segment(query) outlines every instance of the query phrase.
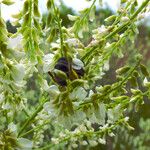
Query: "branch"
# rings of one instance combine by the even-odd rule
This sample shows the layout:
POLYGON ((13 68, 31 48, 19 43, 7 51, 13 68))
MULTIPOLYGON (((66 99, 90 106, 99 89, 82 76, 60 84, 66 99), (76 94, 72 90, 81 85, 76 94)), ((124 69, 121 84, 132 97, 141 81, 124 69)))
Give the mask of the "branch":
MULTIPOLYGON (((129 21, 125 23, 120 26, 115 30, 109 34, 104 37, 103 38, 104 41, 107 40, 112 37, 116 34, 122 31, 126 28, 126 26, 130 25, 132 22, 143 9, 148 5, 149 1, 150 0, 145 0, 141 5, 135 12, 131 17, 129 21)), ((97 47, 96 45, 95 47, 94 47, 85 54, 81 59, 83 62, 84 60, 84 59, 90 55, 91 55, 92 51, 93 53, 97 47)))
POLYGON ((29 124, 31 124, 33 120, 37 115, 43 108, 44 103, 49 100, 47 99, 45 99, 38 107, 35 111, 31 116, 32 117, 28 118, 20 130, 18 134, 18 137, 20 137, 22 133, 26 128, 29 124))
MULTIPOLYGON (((140 58, 134 67, 130 69, 128 74, 117 86, 113 88, 108 91, 107 92, 107 93, 100 95, 99 98, 100 100, 103 96, 104 97, 109 94, 115 90, 120 88, 128 79, 139 65, 139 64, 141 60, 140 58)), ((91 100, 81 103, 77 109, 78 110, 83 106, 90 103, 93 103, 92 99, 89 99, 91 100)))

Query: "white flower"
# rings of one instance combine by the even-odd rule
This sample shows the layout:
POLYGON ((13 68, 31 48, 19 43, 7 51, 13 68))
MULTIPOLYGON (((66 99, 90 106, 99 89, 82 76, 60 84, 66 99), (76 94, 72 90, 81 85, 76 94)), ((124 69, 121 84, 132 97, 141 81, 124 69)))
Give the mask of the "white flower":
POLYGON ((60 141, 56 138, 51 138, 51 140, 54 144, 58 144, 59 142, 60 141))
POLYGON ((143 83, 145 87, 148 82, 147 78, 145 76, 143 83))
POLYGON ((84 67, 84 65, 82 61, 76 58, 74 58, 72 64, 73 62, 72 66, 74 69, 79 70, 84 67))
POLYGON ((95 39, 93 39, 87 47, 87 48, 95 46, 99 43, 99 41, 95 39))
POLYGON ((82 132, 86 132, 87 131, 87 127, 86 129, 85 125, 81 124, 79 127, 79 130, 82 132))
POLYGON ((13 78, 15 82, 21 82, 23 79, 25 75, 25 66, 24 65, 20 63, 21 64, 17 64, 13 66, 11 71, 12 77, 13 78))
POLYGON ((60 138, 64 138, 66 135, 62 132, 59 133, 60 138))
POLYGON ((107 32, 107 28, 103 25, 102 26, 98 28, 99 33, 102 33, 107 32))
POLYGON ((67 15, 69 20, 72 21, 74 21, 80 17, 76 16, 74 16, 69 14, 67 15))
POLYGON ((79 146, 75 143, 73 143, 72 146, 73 148, 77 148, 79 146))
POLYGON ((17 126, 12 122, 8 125, 8 129, 13 132, 17 132, 17 126))
POLYGON ((51 43, 52 48, 56 48, 56 49, 60 48, 60 44, 56 43, 51 43))
POLYGON ((69 94, 69 98, 73 100, 76 99, 80 101, 85 99, 87 95, 87 92, 83 89, 85 88, 79 87, 78 87, 74 89, 72 93, 69 94))
POLYGON ((110 47, 112 45, 108 42, 107 42, 105 47, 106 49, 110 47))
POLYGON ((86 142, 85 140, 80 143, 80 144, 84 146, 88 145, 87 140, 86 142))
POLYGON ((46 54, 43 59, 43 64, 44 62, 43 67, 43 69, 44 73, 48 72, 48 71, 53 69, 53 61, 54 55, 52 54, 46 54))
POLYGON ((107 61, 105 62, 103 67, 104 71, 108 71, 109 69, 109 61, 107 61))
POLYGON ((47 82, 48 81, 43 79, 42 81, 41 88, 45 91, 47 92, 49 90, 49 86, 47 82))
POLYGON ((106 108, 104 103, 100 103, 102 104, 99 104, 99 109, 97 110, 95 110, 95 115, 99 124, 102 125, 106 124, 105 123, 106 113, 106 108))
POLYGON ((119 105, 117 106, 116 107, 112 109, 108 109, 108 122, 111 123, 117 120, 117 118, 118 120, 121 114, 121 110, 120 107, 122 106, 119 105))
POLYGON ((9 38, 8 42, 8 46, 7 44, 8 48, 14 49, 21 50, 23 49, 22 43, 22 40, 23 38, 21 34, 19 34, 15 37, 13 37, 9 38))
POLYGON ((4 103, 2 106, 2 109, 7 110, 11 109, 11 105, 7 102, 8 103, 4 103))
POLYGON ((93 140, 89 140, 89 142, 90 146, 95 147, 98 143, 97 142, 93 140))
POLYGON ((141 19, 145 18, 146 14, 144 13, 140 14, 139 14, 137 18, 138 20, 142 20, 141 19))
POLYGON ((109 134, 110 137, 114 137, 116 135, 112 132, 110 133, 109 134))
POLYGON ((5 97, 4 98, 4 93, 0 93, 0 104, 3 102, 5 97))
POLYGON ((126 17, 122 17, 121 20, 121 21, 126 22, 130 20, 129 18, 125 16, 126 17))
POLYGON ((76 46, 78 42, 78 39, 74 38, 69 38, 71 39, 67 39, 66 42, 66 44, 67 42, 69 46, 76 46))
POLYGON ((86 125, 89 129, 92 128, 92 123, 88 120, 84 121, 86 122, 86 125))
POLYGON ((90 90, 89 93, 89 97, 90 97, 94 94, 93 90, 90 90))
POLYGON ((100 139, 99 137, 98 142, 102 144, 106 144, 106 140, 101 138, 100 139))
POLYGON ((55 115, 54 110, 51 103, 50 102, 46 102, 43 106, 44 111, 46 111, 49 115, 53 115, 54 116, 55 115))
POLYGON ((126 123, 129 119, 129 117, 126 117, 124 119, 126 123))
POLYGON ((50 95, 50 96, 55 98, 56 97, 60 94, 60 92, 57 86, 55 85, 51 85, 48 90, 48 91, 50 95))
POLYGON ((94 39, 98 39, 103 36, 107 34, 108 33, 108 29, 103 25, 102 26, 92 31, 94 33, 93 37, 94 39))
POLYGON ((78 33, 79 38, 83 38, 83 30, 80 30, 78 33))
POLYGON ((108 128, 109 124, 108 123, 106 124, 105 125, 101 127, 100 125, 99 129, 101 130, 104 130, 108 128))
POLYGON ((21 150, 31 150, 33 146, 33 142, 27 139, 23 138, 20 138, 18 139, 19 145, 21 148, 21 150))
POLYGON ((72 133, 76 134, 80 134, 81 132, 77 127, 72 133))

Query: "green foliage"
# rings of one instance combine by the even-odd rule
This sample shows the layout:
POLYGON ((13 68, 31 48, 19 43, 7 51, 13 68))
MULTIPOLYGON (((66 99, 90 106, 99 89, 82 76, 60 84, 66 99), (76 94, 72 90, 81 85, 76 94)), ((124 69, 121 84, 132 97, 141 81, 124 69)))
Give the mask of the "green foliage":
MULTIPOLYGON (((66 27, 61 25, 63 24, 59 8, 56 4, 54 0, 47 0, 47 7, 48 13, 46 27, 40 23, 41 17, 38 6, 38 0, 25 0, 22 10, 19 14, 12 16, 16 19, 16 23, 20 25, 16 33, 9 35, 4 20, 0 16, 0 111, 0 122, 0 149, 58 149, 76 149, 82 147, 86 150, 99 144, 107 144, 107 137, 113 137, 117 133, 115 129, 122 126, 130 130, 134 128, 128 123, 129 118, 127 112, 131 104, 136 111, 143 105, 145 96, 150 97, 150 90, 149 73, 147 68, 142 62, 142 56, 136 52, 136 56, 132 57, 133 64, 124 65, 115 71, 115 81, 103 85, 99 82, 110 68, 110 60, 114 55, 118 58, 123 58, 125 54, 123 47, 127 42, 134 43, 135 37, 138 33, 137 23, 139 15, 146 13, 149 0, 145 0, 139 7, 136 0, 122 1, 121 8, 114 14, 104 19, 105 21, 98 27, 96 23, 96 8, 95 4, 96 0, 93 0, 90 7, 80 11, 78 15, 72 14, 67 15, 69 19, 73 23, 66 27), (86 40, 91 42, 83 42, 84 33, 90 33, 86 40), (59 80, 67 82, 59 84, 59 80), (44 46, 49 48, 45 51, 44 46)), ((138 147, 139 138, 135 139, 135 147, 138 147)), ((2 4, 11 4, 11 1, 2 1, 2 4)))

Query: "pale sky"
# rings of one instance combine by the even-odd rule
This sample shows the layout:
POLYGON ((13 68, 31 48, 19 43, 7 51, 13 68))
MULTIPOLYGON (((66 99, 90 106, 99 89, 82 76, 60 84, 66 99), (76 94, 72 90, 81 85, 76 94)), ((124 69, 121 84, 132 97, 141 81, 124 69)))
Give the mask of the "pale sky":
MULTIPOLYGON (((21 10, 22 8, 23 0, 16 0, 15 4, 14 4, 10 6, 6 6, 2 5, 2 17, 6 20, 12 20, 11 14, 15 14, 21 10)), ((89 2, 88 2, 84 0, 63 0, 67 6, 71 7, 75 10, 78 11, 90 6, 92 2, 93 1, 89 2)), ((105 4, 107 3, 110 8, 114 11, 119 7, 119 4, 120 0, 103 0, 104 5, 105 4)), ((46 10, 46 1, 48 0, 39 0, 40 10, 41 12, 45 12, 46 10)), ((143 0, 138 0, 140 4, 143 0)), ((98 3, 98 1, 100 0, 97 0, 97 5, 98 3)))

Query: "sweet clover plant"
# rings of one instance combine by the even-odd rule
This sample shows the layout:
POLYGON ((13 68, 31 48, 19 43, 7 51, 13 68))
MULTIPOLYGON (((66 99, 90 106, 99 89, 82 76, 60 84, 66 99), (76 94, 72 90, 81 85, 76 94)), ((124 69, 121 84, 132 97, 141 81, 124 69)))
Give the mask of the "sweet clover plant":
MULTIPOLYGON (((129 118, 126 112, 131 103, 138 111, 138 107, 144 103, 143 99, 146 95, 150 99, 150 90, 149 73, 145 65, 142 64, 142 54, 137 53, 132 59, 134 64, 130 65, 126 64, 115 71, 115 81, 110 84, 101 85, 100 81, 109 69, 111 59, 113 55, 123 59, 125 53, 122 49, 123 45, 129 42, 134 43, 136 35, 139 34, 137 24, 149 11, 149 0, 144 0, 140 6, 136 0, 121 0, 120 7, 117 12, 104 20, 104 24, 93 28, 89 25, 95 24, 96 0, 91 1, 91 6, 81 11, 76 15, 67 14, 69 19, 73 24, 68 27, 62 26, 62 20, 60 16, 60 11, 56 1, 52 0, 47 0, 47 10, 48 14, 45 27, 42 24, 42 15, 39 10, 38 0, 24 0, 24 4, 22 9, 19 13, 12 16, 16 21, 12 23, 18 26, 17 31, 14 35, 7 31, 6 24, 0 13, 0 149, 4 150, 23 149, 36 149, 40 150, 53 149, 73 149, 82 148, 87 149, 98 145, 107 143, 106 136, 117 136, 115 129, 121 126, 131 130, 134 128, 128 123, 129 118), (32 86, 36 86, 33 90, 36 94, 32 97, 32 91, 28 92, 28 85, 30 82, 32 86), (86 33, 90 33, 89 42, 85 44, 84 40, 86 33), (139 86, 139 80, 143 82, 139 86), (145 90, 140 90, 142 86, 145 90), (48 46, 47 50, 43 49, 48 46)), ((0 0, 0 6, 5 5, 13 5, 15 1, 9 0, 0 0)), ((99 1, 101 6, 103 1, 99 1)))

